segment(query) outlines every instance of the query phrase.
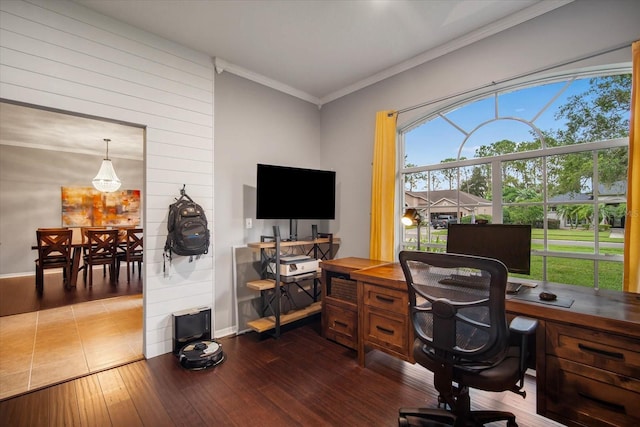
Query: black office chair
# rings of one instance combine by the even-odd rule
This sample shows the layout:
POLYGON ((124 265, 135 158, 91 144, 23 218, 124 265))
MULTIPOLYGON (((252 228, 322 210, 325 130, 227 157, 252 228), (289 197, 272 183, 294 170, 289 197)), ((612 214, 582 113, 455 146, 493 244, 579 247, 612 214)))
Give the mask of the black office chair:
POLYGON ((508 329, 505 308, 505 294, 508 271, 502 262, 493 259, 454 254, 401 251, 399 258, 408 286, 410 302, 410 315, 416 338, 412 352, 416 362, 434 372, 434 385, 439 394, 437 408, 402 408, 399 412, 399 426, 425 425, 481 426, 489 422, 507 420, 507 427, 517 427, 514 414, 501 411, 470 411, 469 388, 500 392, 509 390, 526 397, 523 387, 528 355, 526 343, 528 336, 534 333, 537 326, 536 320, 519 317, 513 320, 508 329), (510 333, 518 334, 520 339, 516 340, 510 333))

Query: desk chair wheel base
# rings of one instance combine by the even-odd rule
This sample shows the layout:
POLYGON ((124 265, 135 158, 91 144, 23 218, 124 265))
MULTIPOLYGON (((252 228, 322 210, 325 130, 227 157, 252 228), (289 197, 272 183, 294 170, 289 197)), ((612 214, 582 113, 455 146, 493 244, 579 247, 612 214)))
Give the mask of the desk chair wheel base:
POLYGON ((476 411, 470 413, 470 418, 466 422, 452 413, 444 409, 418 408, 401 408, 399 411, 399 419, 398 423, 399 427, 407 427, 411 426, 422 427, 442 427, 446 426, 463 427, 478 427, 483 426, 487 423, 506 420, 507 422, 506 427, 518 427, 513 414, 508 412, 498 411, 476 411))

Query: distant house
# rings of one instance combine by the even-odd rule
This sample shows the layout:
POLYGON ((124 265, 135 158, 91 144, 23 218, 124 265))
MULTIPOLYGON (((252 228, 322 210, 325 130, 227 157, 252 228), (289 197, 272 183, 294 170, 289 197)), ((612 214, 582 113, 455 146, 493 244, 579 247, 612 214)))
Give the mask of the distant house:
POLYGON ((405 203, 406 207, 424 209, 428 208, 432 219, 440 215, 451 215, 457 218, 461 218, 473 214, 477 215, 482 214, 492 216, 492 202, 483 198, 462 191, 454 190, 435 190, 433 191, 405 191, 405 203))
MULTIPOLYGON (((568 202, 574 203, 579 202, 589 203, 594 200, 593 192, 585 193, 568 192, 560 195, 554 196, 549 198, 549 203, 551 208, 547 217, 551 219, 557 219, 561 221, 562 226, 570 226, 571 219, 562 217, 561 213, 556 211, 555 206, 568 202)), ((598 202, 601 204, 617 206, 621 203, 626 203, 627 185, 627 181, 618 181, 612 184, 600 184, 598 187, 598 202)), ((622 217, 611 217, 606 219, 609 224, 614 227, 624 227, 624 216, 622 217)))

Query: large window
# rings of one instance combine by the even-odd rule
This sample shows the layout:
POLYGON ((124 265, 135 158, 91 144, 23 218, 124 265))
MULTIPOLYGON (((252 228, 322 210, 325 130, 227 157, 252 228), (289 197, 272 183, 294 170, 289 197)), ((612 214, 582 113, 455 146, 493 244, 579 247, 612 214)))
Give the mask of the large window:
POLYGON ((400 129, 401 153, 401 183, 404 207, 416 208, 422 213, 423 223, 418 237, 416 227, 401 227, 402 248, 415 249, 419 238, 422 250, 444 251, 447 235, 442 218, 464 223, 481 221, 532 225, 533 247, 530 278, 600 288, 622 290, 623 232, 626 209, 626 188, 631 82, 630 68, 611 70, 605 73, 573 75, 531 82, 527 86, 507 87, 481 94, 433 112, 400 129))

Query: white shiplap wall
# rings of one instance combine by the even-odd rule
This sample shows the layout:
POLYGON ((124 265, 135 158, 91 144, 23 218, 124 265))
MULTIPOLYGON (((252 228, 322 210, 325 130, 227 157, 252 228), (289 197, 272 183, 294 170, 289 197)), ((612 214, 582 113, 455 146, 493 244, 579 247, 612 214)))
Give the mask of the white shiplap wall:
POLYGON ((213 305, 214 297, 213 251, 191 264, 184 257, 175 257, 171 267, 163 274, 163 248, 166 235, 167 208, 184 184, 189 195, 204 207, 211 225, 213 221, 213 66, 211 58, 94 12, 80 5, 62 0, 50 1, 43 0, 21 1, 0 1, 0 98, 146 126, 145 166, 143 195, 144 199, 145 256, 144 269, 145 357, 153 357, 171 351, 171 313, 182 309, 213 305))

